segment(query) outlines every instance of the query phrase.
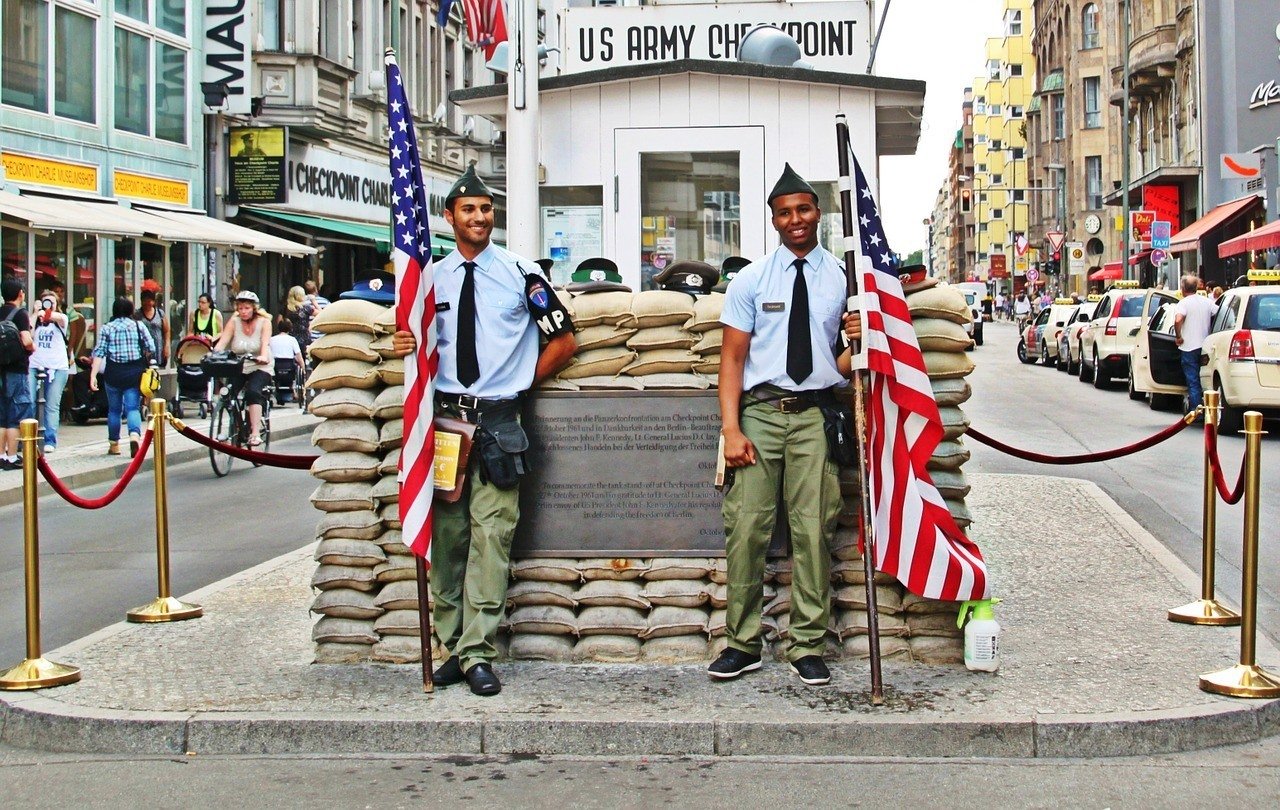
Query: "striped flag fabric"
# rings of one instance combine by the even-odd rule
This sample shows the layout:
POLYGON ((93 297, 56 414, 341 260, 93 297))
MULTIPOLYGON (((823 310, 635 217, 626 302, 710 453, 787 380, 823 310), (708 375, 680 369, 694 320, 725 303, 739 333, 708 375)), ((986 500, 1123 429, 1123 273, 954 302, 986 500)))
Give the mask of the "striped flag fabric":
POLYGON ((508 39, 505 17, 505 9, 503 0, 463 0, 464 19, 469 40, 484 49, 486 59, 492 58, 493 53, 498 44, 508 39))
POLYGON ((863 254, 868 260, 860 269, 865 302, 863 336, 870 382, 865 394, 868 419, 868 478, 876 568, 899 579, 913 594, 946 601, 990 598, 988 572, 980 550, 957 525, 925 467, 942 439, 943 428, 906 301, 871 190, 857 160, 853 155, 855 197, 863 254))
POLYGON ((427 192, 423 182, 416 133, 402 77, 392 51, 386 55, 386 84, 388 91, 389 156, 392 196, 392 256, 396 277, 396 329, 411 331, 417 343, 416 354, 405 359, 404 436, 398 472, 400 517, 404 542, 417 556, 427 558, 432 535, 432 502, 434 491, 434 435, 433 412, 435 381, 439 361, 435 323, 435 296, 428 222, 427 192))

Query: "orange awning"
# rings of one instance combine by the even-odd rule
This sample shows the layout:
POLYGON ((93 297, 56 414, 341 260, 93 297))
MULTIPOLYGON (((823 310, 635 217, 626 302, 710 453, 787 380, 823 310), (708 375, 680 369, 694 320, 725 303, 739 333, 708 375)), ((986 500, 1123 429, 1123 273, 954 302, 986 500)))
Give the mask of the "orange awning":
POLYGON ((1089 281, 1115 280, 1123 279, 1123 265, 1121 261, 1115 261, 1104 264, 1102 268, 1090 274, 1089 281))
POLYGON ((1257 195, 1250 195, 1217 206, 1202 217, 1173 236, 1169 249, 1170 254, 1199 248, 1199 241, 1211 231, 1226 224, 1254 208, 1262 205, 1262 198, 1257 195))
POLYGON ((1218 249, 1219 257, 1224 258, 1243 253, 1280 247, 1280 220, 1263 226, 1250 232, 1221 243, 1218 249))

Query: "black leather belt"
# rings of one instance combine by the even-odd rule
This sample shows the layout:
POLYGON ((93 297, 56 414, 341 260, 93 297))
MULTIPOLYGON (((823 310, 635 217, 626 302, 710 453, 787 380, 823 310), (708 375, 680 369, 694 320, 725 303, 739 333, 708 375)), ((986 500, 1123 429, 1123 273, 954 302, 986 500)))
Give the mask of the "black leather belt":
POLYGON ((797 392, 788 391, 771 385, 761 385, 753 388, 747 393, 751 400, 743 402, 744 407, 754 404, 767 404, 786 414, 796 414, 827 403, 833 399, 830 389, 821 389, 797 392))
POLYGON ((442 392, 436 392, 435 403, 458 414, 467 422, 478 422, 479 418, 486 414, 493 416, 507 410, 518 412, 520 408, 520 397, 509 399, 487 399, 465 394, 458 394, 442 392))

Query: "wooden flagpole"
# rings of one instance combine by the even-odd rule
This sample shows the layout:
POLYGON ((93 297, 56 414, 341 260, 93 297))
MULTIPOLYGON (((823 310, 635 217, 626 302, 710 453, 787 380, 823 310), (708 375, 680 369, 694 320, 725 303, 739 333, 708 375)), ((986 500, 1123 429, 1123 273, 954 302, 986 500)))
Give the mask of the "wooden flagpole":
POLYGON ((428 594, 428 570, 425 558, 415 554, 415 559, 419 620, 423 689, 424 693, 434 693, 434 675, 431 648, 431 617, 428 594))
MULTIPOLYGON (((860 489, 860 525, 864 544, 863 556, 867 611, 867 622, 872 704, 877 705, 883 704, 883 690, 879 626, 875 584, 874 539, 871 520, 867 469, 867 424, 865 406, 865 390, 868 371, 855 369, 852 374, 853 388, 852 407, 858 439, 858 469, 860 489)), ((847 121, 845 114, 837 114, 836 122, 840 198, 845 251, 844 256, 848 295, 851 305, 861 293, 858 275, 859 239, 854 224, 853 182, 849 158, 851 151, 847 121)), ((850 346, 851 356, 858 353, 857 343, 850 346)))

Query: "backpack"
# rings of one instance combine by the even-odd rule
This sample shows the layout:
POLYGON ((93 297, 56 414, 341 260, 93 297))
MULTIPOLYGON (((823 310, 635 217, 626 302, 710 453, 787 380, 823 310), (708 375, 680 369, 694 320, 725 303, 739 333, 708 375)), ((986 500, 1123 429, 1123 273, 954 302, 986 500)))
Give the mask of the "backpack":
POLYGON ((21 340, 20 331, 13 319, 19 311, 17 307, 13 307, 9 313, 0 321, 0 366, 11 366, 19 364, 26 360, 28 353, 21 340))

